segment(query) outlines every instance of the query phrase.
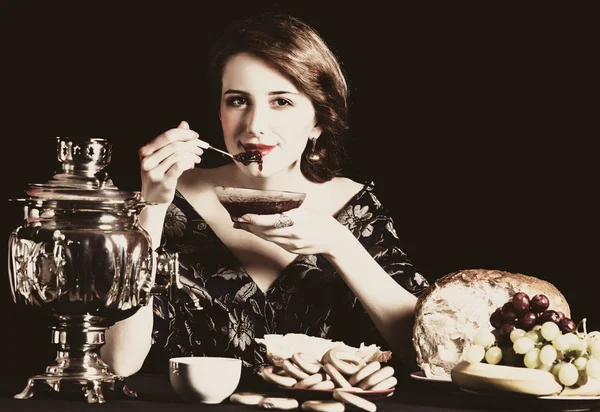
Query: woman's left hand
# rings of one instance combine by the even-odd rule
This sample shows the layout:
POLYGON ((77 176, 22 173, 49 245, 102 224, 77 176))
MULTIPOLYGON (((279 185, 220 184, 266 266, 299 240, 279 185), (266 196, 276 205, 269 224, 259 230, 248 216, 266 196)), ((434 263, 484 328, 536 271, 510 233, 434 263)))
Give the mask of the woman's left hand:
POLYGON ((273 242, 289 252, 297 254, 332 254, 335 247, 340 245, 344 238, 351 233, 335 219, 329 215, 312 211, 307 209, 296 208, 281 214, 260 215, 254 214, 247 214, 241 217, 241 221, 234 222, 234 227, 245 230, 268 241, 273 242))

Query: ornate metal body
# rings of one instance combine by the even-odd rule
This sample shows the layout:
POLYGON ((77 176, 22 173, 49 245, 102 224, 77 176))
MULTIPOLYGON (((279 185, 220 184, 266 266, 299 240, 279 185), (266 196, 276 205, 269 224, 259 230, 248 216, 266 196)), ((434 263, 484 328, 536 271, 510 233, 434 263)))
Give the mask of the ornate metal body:
POLYGON ((25 389, 15 398, 26 399, 33 396, 35 382, 44 382, 44 389, 59 391, 74 387, 86 394, 89 403, 104 402, 103 385, 115 390, 117 384, 127 395, 136 396, 123 385, 123 377, 114 375, 99 357, 99 349, 104 344, 105 330, 116 322, 132 315, 142 306, 148 304, 151 293, 167 293, 171 288, 179 286, 177 257, 152 252, 150 236, 138 223, 138 214, 146 205, 139 192, 124 192, 117 189, 103 170, 110 162, 112 148, 108 140, 96 138, 57 138, 60 169, 47 184, 30 184, 23 199, 10 199, 24 204, 24 223, 13 231, 9 239, 9 275, 12 293, 16 303, 41 307, 52 312, 53 320, 51 342, 58 346, 55 362, 47 367, 44 374, 31 377, 25 389))

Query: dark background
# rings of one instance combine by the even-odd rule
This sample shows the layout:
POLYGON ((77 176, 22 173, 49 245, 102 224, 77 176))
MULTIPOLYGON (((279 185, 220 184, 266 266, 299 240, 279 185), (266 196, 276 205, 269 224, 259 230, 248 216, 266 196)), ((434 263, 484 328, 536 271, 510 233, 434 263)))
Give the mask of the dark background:
MULTIPOLYGON (((137 149, 158 134, 185 119, 208 141, 219 144, 216 112, 209 112, 206 96, 206 54, 210 44, 229 20, 260 9, 276 9, 295 13, 317 28, 341 59, 350 82, 352 128, 347 140, 352 160, 348 172, 353 178, 375 180, 378 194, 393 216, 405 250, 430 282, 451 271, 472 268, 499 269, 533 275, 550 281, 566 295, 575 322, 588 317, 588 327, 600 329, 597 280, 598 272, 597 158, 599 81, 597 11, 590 2, 398 2, 392 10, 373 2, 338 3, 323 10, 324 3, 290 6, 291 2, 220 2, 199 8, 200 2, 39 2, 1 1, 1 104, 4 192, 7 198, 20 196, 27 183, 48 181, 56 168, 54 136, 92 136, 109 138, 113 144, 113 160, 108 172, 120 190, 139 190, 137 149)), ((3 320, 3 371, 42 372, 46 365, 48 333, 38 313, 12 303, 6 275, 0 286, 3 320)), ((21 224, 22 210, 8 201, 2 221, 4 237, 21 224)))

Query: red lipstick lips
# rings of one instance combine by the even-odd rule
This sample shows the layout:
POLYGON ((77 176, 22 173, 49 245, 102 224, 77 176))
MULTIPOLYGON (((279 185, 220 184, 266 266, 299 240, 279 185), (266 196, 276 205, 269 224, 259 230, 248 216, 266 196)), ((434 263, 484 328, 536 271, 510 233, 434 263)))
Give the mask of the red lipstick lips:
POLYGON ((260 152, 263 157, 270 153, 276 146, 265 145, 259 144, 253 144, 249 143, 249 144, 242 145, 246 151, 256 151, 260 152))

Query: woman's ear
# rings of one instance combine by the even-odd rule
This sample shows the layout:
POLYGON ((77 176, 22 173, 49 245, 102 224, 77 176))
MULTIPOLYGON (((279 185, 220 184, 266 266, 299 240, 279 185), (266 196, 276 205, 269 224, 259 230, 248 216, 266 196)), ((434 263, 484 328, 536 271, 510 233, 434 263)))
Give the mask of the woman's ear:
POLYGON ((309 134, 309 138, 311 139, 315 139, 319 138, 322 132, 322 128, 320 126, 316 125, 315 125, 309 134))

